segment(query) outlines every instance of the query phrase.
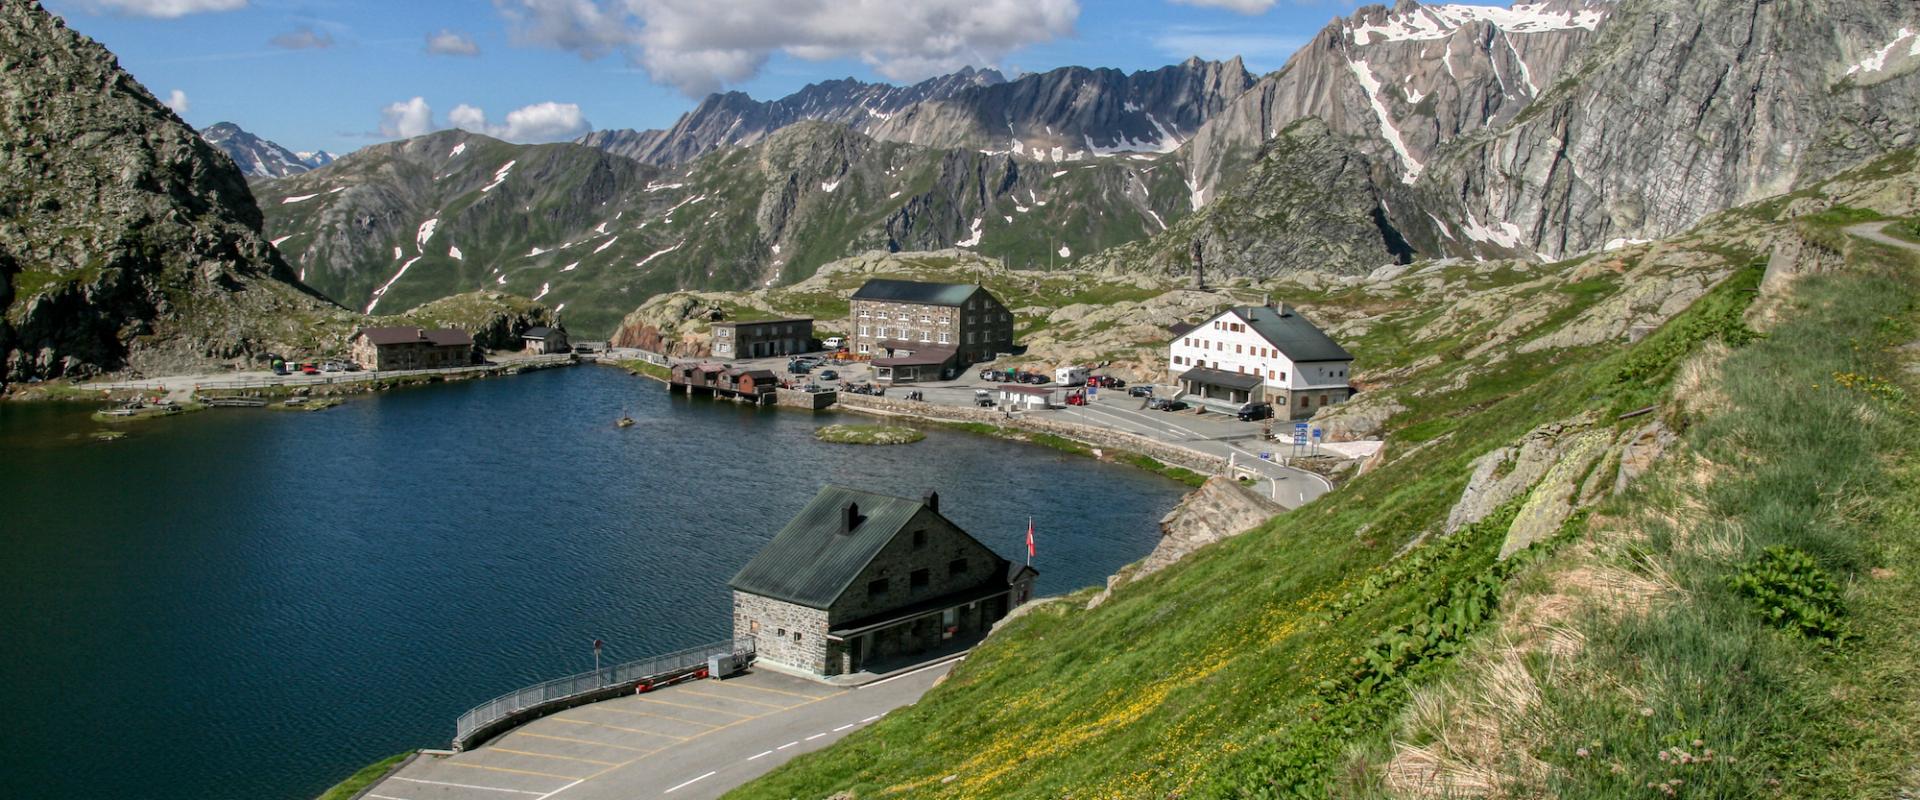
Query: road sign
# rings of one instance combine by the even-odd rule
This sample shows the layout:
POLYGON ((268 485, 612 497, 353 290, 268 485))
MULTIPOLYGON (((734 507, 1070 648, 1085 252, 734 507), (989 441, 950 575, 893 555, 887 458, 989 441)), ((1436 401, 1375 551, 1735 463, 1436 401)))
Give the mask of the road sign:
POLYGON ((1311 432, 1312 439, 1319 440, 1323 438, 1323 430, 1318 428, 1313 428, 1311 432))

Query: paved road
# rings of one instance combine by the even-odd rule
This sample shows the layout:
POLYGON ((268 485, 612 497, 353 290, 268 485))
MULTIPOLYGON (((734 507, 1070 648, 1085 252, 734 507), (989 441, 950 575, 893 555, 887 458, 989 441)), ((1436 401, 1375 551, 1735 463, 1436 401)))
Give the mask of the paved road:
POLYGON ((704 680, 575 708, 529 723, 475 750, 449 756, 423 756, 373 788, 367 796, 375 800, 678 800, 709 800, 759 776, 799 754, 823 748, 891 711, 917 701, 954 663, 948 662, 853 689, 843 689, 763 669, 724 681, 704 680))
POLYGON ((1894 223, 1888 222, 1874 222, 1854 225, 1844 229, 1848 234, 1884 245, 1915 252, 1920 252, 1920 244, 1897 238, 1885 233, 1885 229, 1894 223))

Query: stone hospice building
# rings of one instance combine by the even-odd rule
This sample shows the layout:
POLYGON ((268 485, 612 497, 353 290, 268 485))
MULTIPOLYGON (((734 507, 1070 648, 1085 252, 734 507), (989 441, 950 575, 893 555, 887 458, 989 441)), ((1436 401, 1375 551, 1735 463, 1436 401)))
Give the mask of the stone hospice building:
POLYGON ((734 636, 754 638, 758 658, 822 677, 857 672, 877 662, 904 661, 956 639, 976 638, 1031 596, 1036 570, 1004 559, 941 515, 938 494, 912 500, 828 485, 732 579, 734 636))
POLYGON ((877 381, 900 383, 950 378, 970 364, 992 360, 997 354, 1013 352, 1013 315, 991 292, 978 285, 949 284, 887 279, 870 279, 850 297, 850 318, 855 331, 850 344, 854 353, 871 358, 877 381))
POLYGON ((1354 357, 1313 323, 1287 306, 1262 305, 1229 308, 1187 330, 1178 332, 1169 349, 1168 371, 1181 390, 1179 398, 1230 413, 1251 402, 1270 402, 1280 418, 1307 418, 1325 406, 1346 402, 1353 394, 1348 377, 1354 357))
POLYGON ((372 327, 359 330, 350 339, 349 346, 351 359, 364 369, 378 371, 470 366, 474 358, 474 340, 470 334, 456 329, 426 329, 415 327, 372 327))
POLYGON ((790 355, 811 352, 815 320, 808 318, 790 318, 774 320, 743 322, 717 322, 712 325, 712 356, 724 359, 747 359, 790 355))

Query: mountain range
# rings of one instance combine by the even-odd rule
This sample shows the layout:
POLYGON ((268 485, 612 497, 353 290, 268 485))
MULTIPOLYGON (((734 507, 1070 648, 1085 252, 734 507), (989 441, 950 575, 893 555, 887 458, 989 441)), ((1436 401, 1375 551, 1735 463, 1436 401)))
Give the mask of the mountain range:
POLYGON ((274 142, 259 137, 230 122, 221 122, 200 131, 202 138, 232 159, 243 175, 251 179, 268 179, 285 177, 323 167, 335 160, 336 156, 325 151, 294 152, 274 142))

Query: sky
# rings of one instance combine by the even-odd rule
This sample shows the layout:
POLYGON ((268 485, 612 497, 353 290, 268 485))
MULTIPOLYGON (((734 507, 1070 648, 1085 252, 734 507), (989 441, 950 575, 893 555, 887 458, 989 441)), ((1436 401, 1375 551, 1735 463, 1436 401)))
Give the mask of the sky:
POLYGON ((783 96, 814 82, 838 78, 907 83, 969 66, 998 68, 1010 76, 1071 65, 1145 71, 1196 55, 1214 60, 1240 55, 1255 74, 1277 69, 1328 22, 1362 5, 1352 0, 42 0, 74 29, 108 46, 132 74, 197 128, 226 120, 297 151, 326 150, 340 155, 370 144, 456 126, 519 142, 565 141, 594 129, 667 127, 711 90, 738 90, 762 100, 783 96))

